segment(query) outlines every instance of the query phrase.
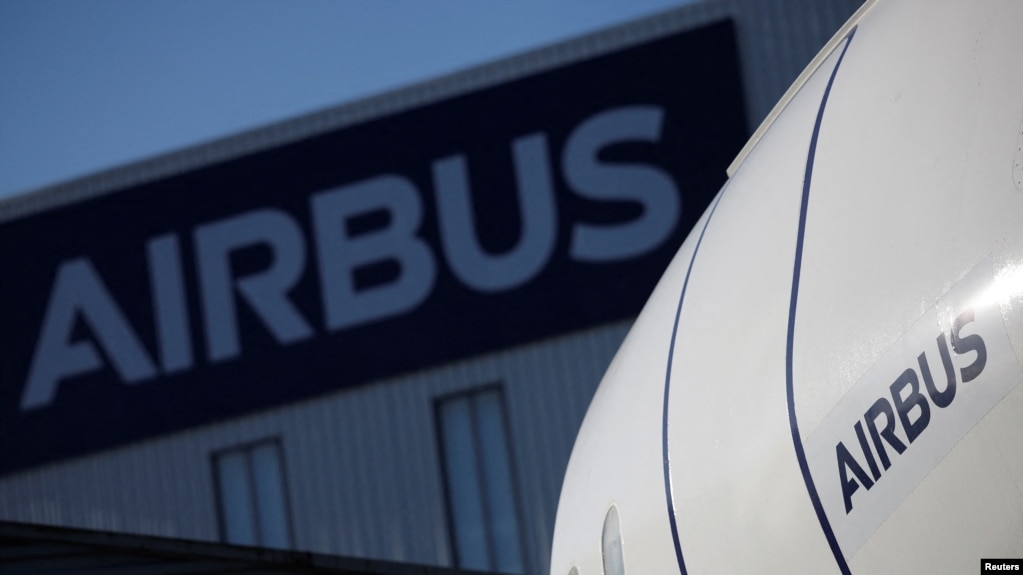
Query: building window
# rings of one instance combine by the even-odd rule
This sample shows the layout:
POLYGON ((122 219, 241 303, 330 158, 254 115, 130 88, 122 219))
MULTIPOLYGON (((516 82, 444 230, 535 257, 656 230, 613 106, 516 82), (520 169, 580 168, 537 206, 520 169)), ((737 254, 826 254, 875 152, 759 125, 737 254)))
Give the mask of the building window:
POLYGON ((213 455, 213 467, 219 513, 221 539, 229 543, 267 547, 287 548, 291 546, 291 532, 281 446, 278 440, 266 440, 218 452, 213 455))
POLYGON ((441 399, 435 407, 449 514, 449 524, 458 568, 522 574, 524 568, 511 461, 501 393, 498 388, 488 388, 441 399))

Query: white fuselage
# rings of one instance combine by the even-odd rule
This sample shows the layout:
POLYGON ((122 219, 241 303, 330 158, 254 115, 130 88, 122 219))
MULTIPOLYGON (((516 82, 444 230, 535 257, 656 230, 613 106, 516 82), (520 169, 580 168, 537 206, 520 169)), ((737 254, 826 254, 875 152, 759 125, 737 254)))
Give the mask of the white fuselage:
POLYGON ((1015 0, 881 0, 864 7, 825 51, 787 104, 756 139, 664 275, 601 383, 583 423, 565 476, 553 541, 551 575, 600 575, 617 553, 602 532, 612 507, 619 526, 621 559, 625 573, 973 573, 982 558, 1023 557, 1023 330, 1023 3, 1015 0))

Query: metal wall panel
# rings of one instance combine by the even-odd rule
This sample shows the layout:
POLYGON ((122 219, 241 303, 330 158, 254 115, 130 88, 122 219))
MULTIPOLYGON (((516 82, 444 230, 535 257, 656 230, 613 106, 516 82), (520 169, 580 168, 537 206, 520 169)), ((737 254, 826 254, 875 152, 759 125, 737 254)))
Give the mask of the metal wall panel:
POLYGON ((724 17, 732 18, 736 26, 750 128, 755 129, 808 63, 849 17, 863 4, 863 0, 706 0, 676 11, 690 21, 705 22, 724 17))
POLYGON ((295 548, 314 552, 440 565, 452 562, 433 406, 438 397, 487 385, 500 384, 504 393, 528 567, 531 573, 545 573, 560 483, 577 431, 594 390, 629 326, 619 323, 481 357, 347 391, 92 456, 8 476, 0 480, 0 519, 213 541, 219 539, 211 457, 212 452, 269 437, 281 438, 295 548))

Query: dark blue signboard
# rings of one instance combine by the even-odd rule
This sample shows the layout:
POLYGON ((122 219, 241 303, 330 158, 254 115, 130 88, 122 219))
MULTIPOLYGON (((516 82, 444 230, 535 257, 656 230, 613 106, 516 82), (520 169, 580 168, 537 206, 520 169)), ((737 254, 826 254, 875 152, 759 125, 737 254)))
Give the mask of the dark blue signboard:
POLYGON ((635 315, 685 236, 725 179, 725 168, 745 140, 746 126, 732 24, 722 22, 447 100, 19 219, 0 226, 0 472, 8 472, 302 399, 405 372, 635 315))

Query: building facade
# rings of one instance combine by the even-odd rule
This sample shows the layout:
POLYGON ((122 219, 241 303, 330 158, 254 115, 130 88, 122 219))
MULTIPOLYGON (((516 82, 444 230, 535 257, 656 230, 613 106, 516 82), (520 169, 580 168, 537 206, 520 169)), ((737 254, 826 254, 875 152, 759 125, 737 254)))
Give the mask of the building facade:
POLYGON ((546 573, 561 478, 589 400, 627 330, 668 261, 725 179, 725 169, 752 130, 815 52, 855 9, 858 2, 738 0, 701 3, 420 85, 5 201, 0 207, 0 263, 9 271, 0 282, 0 340, 7 351, 0 368, 0 519, 513 573, 546 573))

